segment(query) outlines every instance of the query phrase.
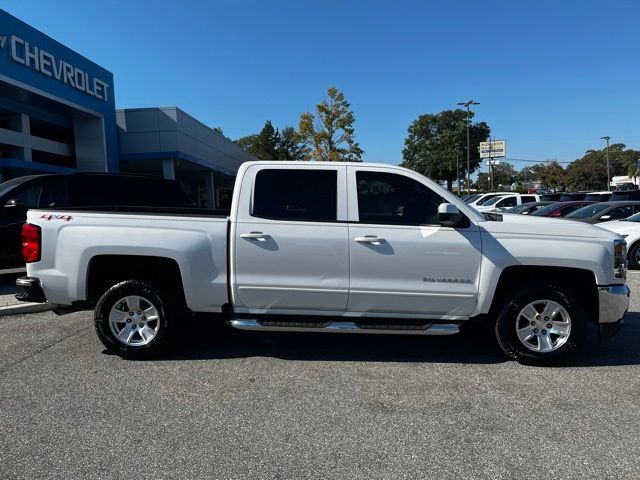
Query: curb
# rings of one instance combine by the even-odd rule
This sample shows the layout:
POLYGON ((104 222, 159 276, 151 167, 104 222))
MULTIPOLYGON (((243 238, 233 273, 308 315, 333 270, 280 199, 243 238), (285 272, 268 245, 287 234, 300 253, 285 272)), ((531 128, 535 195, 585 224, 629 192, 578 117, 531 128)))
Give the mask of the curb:
POLYGON ((0 317, 4 316, 21 314, 25 314, 34 313, 52 310, 54 307, 54 305, 47 303, 24 303, 20 304, 11 305, 0 307, 0 317))

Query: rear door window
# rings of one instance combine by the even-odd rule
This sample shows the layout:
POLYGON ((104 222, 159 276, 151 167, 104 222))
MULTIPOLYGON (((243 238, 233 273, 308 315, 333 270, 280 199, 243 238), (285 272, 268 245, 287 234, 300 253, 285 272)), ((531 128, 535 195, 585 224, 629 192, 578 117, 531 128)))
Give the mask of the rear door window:
POLYGON ((337 170, 277 169, 263 169, 256 174, 253 201, 252 216, 261 218, 281 220, 332 222, 337 220, 337 170))

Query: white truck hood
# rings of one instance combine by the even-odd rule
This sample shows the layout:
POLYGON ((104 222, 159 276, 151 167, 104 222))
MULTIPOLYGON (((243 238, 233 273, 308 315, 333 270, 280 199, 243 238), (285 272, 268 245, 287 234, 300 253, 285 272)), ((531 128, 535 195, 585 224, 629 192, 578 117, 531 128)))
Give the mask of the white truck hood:
POLYGON ((501 215, 502 220, 495 221, 491 220, 486 222, 481 223, 481 226, 491 233, 517 234, 531 236, 557 236, 589 238, 612 241, 621 237, 618 234, 586 223, 560 219, 513 214, 501 215))

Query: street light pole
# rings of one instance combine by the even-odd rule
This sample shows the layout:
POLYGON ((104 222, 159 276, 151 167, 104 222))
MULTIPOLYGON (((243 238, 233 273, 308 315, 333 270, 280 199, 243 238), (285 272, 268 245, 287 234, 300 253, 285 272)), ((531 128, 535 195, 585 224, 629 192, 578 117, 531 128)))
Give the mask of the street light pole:
POLYGON ((609 146, 610 136, 604 136, 600 138, 606 141, 606 157, 607 179, 607 191, 610 191, 610 169, 609 150, 609 146))
POLYGON ((470 132, 469 134, 470 126, 470 105, 477 105, 481 104, 472 100, 470 100, 466 102, 458 102, 457 105, 466 107, 467 111, 467 123, 466 127, 467 143, 467 194, 470 194, 470 132))

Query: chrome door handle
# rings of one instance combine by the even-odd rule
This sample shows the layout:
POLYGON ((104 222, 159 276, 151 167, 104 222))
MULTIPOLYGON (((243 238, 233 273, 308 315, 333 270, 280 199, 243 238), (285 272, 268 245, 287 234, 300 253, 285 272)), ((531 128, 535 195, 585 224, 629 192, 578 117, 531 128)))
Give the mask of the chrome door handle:
POLYGON ((354 239, 356 242, 363 243, 382 243, 386 241, 384 238, 373 235, 366 235, 361 237, 357 237, 354 239))
POLYGON ((266 234, 262 232, 250 232, 248 233, 242 233, 241 232, 240 237, 245 239, 264 240, 270 238, 270 235, 266 234))

